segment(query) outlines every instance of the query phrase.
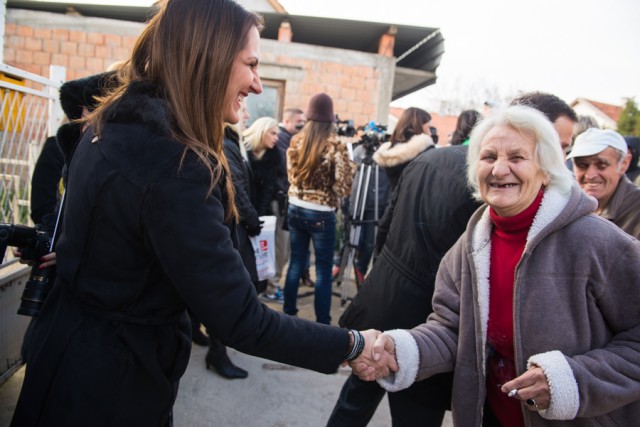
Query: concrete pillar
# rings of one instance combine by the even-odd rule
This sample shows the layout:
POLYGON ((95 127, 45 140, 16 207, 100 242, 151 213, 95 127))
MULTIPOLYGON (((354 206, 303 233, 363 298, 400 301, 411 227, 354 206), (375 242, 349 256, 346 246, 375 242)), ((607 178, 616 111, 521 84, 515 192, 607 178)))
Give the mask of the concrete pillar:
POLYGON ((287 21, 283 21, 280 25, 278 32, 278 41, 280 42, 284 42, 288 43, 292 41, 292 29, 290 23, 287 21))
POLYGON ((0 63, 4 62, 3 60, 5 32, 6 9, 6 0, 1 0, 0 3, 0 63))
POLYGON ((397 26, 391 26, 387 32, 380 37, 378 50, 378 54, 384 56, 390 57, 394 57, 395 38, 397 31, 397 26))

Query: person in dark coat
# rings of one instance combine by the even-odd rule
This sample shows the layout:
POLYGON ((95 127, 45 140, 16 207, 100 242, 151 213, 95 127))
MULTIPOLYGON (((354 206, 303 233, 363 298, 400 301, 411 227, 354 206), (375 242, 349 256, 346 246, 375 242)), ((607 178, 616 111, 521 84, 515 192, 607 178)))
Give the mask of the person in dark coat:
MULTIPOLYGON (((434 291, 435 276, 441 259, 466 228, 467 221, 480 204, 472 198, 466 179, 466 145, 428 150, 419 155, 405 168, 380 225, 376 243, 379 254, 363 285, 340 319, 339 324, 344 327, 372 327, 385 330, 415 326, 424 322, 432 310, 430 302, 434 291)), ((407 389, 388 396, 393 426, 440 426, 445 412, 450 406, 452 374, 438 374, 407 389)), ((347 426, 351 427, 366 426, 386 391, 377 384, 363 381, 352 374, 345 383, 327 425, 331 427, 347 426)))
POLYGON ((64 158, 57 143, 56 137, 51 137, 47 138, 37 159, 31 182, 31 218, 35 224, 41 224, 46 221, 47 225, 55 225, 55 212, 61 196, 61 185, 60 185, 64 163, 64 158))
MULTIPOLYGON (((228 165, 222 150, 224 122, 236 124, 241 101, 250 93, 262 93, 258 71, 260 18, 232 0, 169 0, 162 4, 134 46, 132 57, 118 71, 118 84, 88 119, 90 127, 78 144, 69 165, 64 222, 58 245, 58 278, 33 326, 33 348, 29 353, 22 389, 13 415, 12 426, 166 426, 172 424, 172 407, 190 355, 191 337, 187 306, 221 342, 249 354, 331 374, 345 360, 384 367, 390 358, 375 363, 369 356, 378 331, 350 331, 277 313, 259 302, 249 275, 236 248, 235 223, 237 217, 228 165)), ((370 378, 390 373, 388 369, 370 368, 370 378)))

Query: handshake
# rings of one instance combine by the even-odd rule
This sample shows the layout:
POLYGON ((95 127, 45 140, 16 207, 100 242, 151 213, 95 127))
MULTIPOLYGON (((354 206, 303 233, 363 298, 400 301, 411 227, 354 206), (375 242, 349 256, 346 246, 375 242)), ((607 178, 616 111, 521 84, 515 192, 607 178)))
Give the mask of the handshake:
POLYGON ((388 376, 393 372, 397 372, 399 368, 397 362, 395 352, 395 343, 391 337, 377 330, 369 329, 360 333, 364 339, 364 348, 358 357, 353 360, 344 363, 343 366, 348 363, 354 374, 364 381, 373 381, 388 376))

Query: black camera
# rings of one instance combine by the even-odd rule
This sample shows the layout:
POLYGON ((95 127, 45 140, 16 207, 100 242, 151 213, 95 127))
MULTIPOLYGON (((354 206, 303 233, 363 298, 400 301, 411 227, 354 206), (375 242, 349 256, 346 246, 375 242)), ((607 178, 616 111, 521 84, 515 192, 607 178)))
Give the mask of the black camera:
POLYGON ((376 123, 372 121, 366 125, 364 129, 364 133, 361 138, 358 142, 354 143, 354 146, 362 145, 366 149, 367 153, 372 154, 383 143, 389 140, 389 136, 386 132, 387 126, 376 123))
POLYGON ((23 225, 0 223, 0 253, 4 256, 7 246, 17 247, 21 254, 21 259, 33 262, 31 272, 22 295, 18 314, 35 317, 39 312, 52 286, 56 273, 55 265, 40 270, 40 261, 43 256, 51 252, 52 248, 53 235, 52 230, 39 225, 34 228, 23 225))
POLYGON ((356 129, 354 125, 354 120, 341 120, 336 116, 337 133, 339 136, 343 136, 352 137, 356 134, 356 129))

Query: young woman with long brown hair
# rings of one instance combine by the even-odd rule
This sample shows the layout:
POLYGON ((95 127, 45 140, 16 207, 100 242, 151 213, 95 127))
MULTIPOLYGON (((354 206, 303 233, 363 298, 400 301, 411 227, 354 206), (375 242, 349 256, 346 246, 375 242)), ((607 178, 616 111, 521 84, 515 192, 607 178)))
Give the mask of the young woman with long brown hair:
MULTIPOLYGON (((91 126, 80 141, 70 162, 62 234, 57 246, 58 278, 34 325, 23 388, 13 416, 12 426, 156 426, 169 425, 179 382, 189 360, 191 337, 187 306, 217 339, 244 352, 327 373, 335 372, 342 361, 359 355, 361 334, 297 319, 270 310, 258 301, 254 287, 235 247, 235 206, 227 162, 222 151, 224 122, 237 123, 241 101, 250 94, 263 91, 258 74, 260 18, 230 0, 169 0, 163 3, 136 43, 130 60, 119 70, 117 86, 88 119, 91 126)), ((368 347, 377 332, 364 332, 368 347)))
POLYGON ((288 222, 291 244, 291 256, 284 289, 284 312, 294 316, 297 312, 297 293, 300 279, 307 264, 309 245, 311 240, 314 246, 316 273, 314 304, 316 319, 319 323, 330 324, 331 289, 332 283, 331 275, 333 252, 336 239, 336 218, 335 211, 339 204, 339 199, 350 194, 355 165, 349 159, 347 146, 338 140, 334 123, 333 101, 328 95, 321 93, 312 97, 306 113, 307 122, 301 131, 292 138, 287 154, 287 168, 290 185, 288 193, 289 199, 288 222))

